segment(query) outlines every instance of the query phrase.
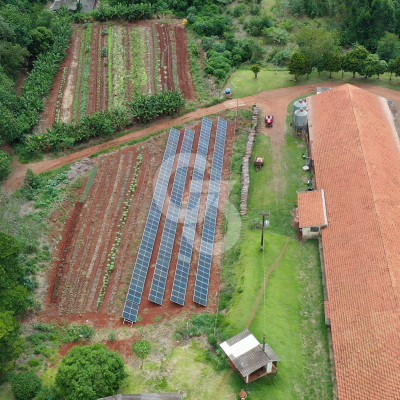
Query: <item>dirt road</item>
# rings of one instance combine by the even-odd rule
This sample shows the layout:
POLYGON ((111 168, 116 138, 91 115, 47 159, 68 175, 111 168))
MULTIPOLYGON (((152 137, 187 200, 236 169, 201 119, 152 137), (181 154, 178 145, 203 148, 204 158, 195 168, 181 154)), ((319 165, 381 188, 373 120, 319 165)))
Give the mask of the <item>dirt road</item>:
MULTIPOLYGON (((31 168, 35 173, 41 173, 89 156, 94 153, 107 148, 114 146, 178 125, 183 124, 195 119, 222 111, 228 108, 234 108, 236 105, 236 100, 230 100, 211 107, 199 109, 178 118, 172 119, 155 124, 142 130, 130 133, 109 142, 91 147, 86 149, 57 159, 22 165, 15 161, 13 163, 13 170, 8 179, 3 182, 3 188, 7 190, 13 191, 20 187, 22 184, 27 168, 31 168)), ((317 86, 326 87, 335 87, 344 84, 339 82, 324 82, 324 83, 305 85, 294 87, 277 89, 263 92, 250 96, 239 99, 239 106, 250 106, 256 103, 265 113, 274 115, 274 127, 266 129, 262 123, 260 131, 265 134, 271 136, 272 142, 278 143, 284 141, 285 121, 287 107, 292 99, 307 93, 315 92, 317 86)), ((400 92, 380 87, 361 84, 356 84, 356 86, 375 94, 386 98, 392 100, 395 107, 400 109, 400 92)))

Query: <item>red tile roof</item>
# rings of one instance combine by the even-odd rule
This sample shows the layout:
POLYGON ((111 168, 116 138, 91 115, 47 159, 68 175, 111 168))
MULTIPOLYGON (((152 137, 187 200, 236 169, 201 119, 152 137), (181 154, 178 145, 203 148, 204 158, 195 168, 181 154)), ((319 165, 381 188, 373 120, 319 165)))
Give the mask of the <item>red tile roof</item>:
POLYGON ((306 227, 317 226, 326 226, 328 222, 327 222, 325 206, 324 194, 324 190, 316 190, 312 191, 302 192, 298 193, 298 203, 299 225, 300 228, 306 227))
POLYGON ((329 226, 322 230, 322 239, 336 373, 339 400, 350 399, 400 399, 400 186, 400 151, 398 137, 385 99, 350 85, 344 85, 309 98, 309 121, 311 154, 315 164, 316 186, 324 189, 329 226))

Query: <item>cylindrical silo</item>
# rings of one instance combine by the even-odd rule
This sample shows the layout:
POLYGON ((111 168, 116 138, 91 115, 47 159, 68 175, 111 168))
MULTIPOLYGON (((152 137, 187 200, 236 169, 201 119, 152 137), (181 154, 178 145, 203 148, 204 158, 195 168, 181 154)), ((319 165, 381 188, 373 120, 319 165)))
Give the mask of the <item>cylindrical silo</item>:
POLYGON ((294 126, 297 128, 301 128, 307 125, 307 118, 308 112, 304 109, 302 108, 294 112, 294 126))
POLYGON ((294 112, 300 109, 306 109, 307 107, 306 100, 304 99, 301 99, 297 100, 294 104, 294 112))

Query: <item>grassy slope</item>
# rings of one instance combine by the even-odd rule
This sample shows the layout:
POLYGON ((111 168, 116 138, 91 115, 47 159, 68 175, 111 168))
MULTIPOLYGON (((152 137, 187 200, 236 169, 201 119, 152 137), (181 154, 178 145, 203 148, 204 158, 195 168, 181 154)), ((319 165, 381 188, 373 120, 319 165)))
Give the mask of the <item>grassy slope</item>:
MULTIPOLYGON (((230 79, 228 79, 225 87, 231 87, 230 80, 238 87, 238 93, 239 97, 244 97, 267 90, 293 86, 326 82, 335 82, 356 83, 374 85, 396 90, 400 90, 400 79, 392 75, 392 81, 389 80, 390 74, 386 73, 378 79, 375 77, 366 79, 357 75, 354 80, 351 73, 345 73, 343 78, 341 78, 341 73, 332 73, 332 79, 329 78, 329 73, 323 72, 318 77, 318 71, 313 71, 309 76, 308 81, 304 75, 298 78, 297 83, 294 79, 293 75, 289 75, 288 71, 278 71, 276 76, 274 70, 268 70, 264 68, 258 75, 258 80, 254 79, 254 75, 250 70, 244 69, 234 72, 230 79)), ((236 98, 236 92, 232 95, 236 98)))

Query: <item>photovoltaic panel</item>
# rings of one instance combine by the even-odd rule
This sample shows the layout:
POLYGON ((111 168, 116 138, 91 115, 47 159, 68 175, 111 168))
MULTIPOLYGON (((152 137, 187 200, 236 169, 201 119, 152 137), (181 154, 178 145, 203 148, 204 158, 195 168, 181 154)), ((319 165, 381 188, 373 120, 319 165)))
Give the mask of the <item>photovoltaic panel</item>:
POLYGON ((211 170, 209 186, 206 205, 206 210, 200 248, 194 293, 193 301, 206 307, 207 303, 209 282, 212 260, 213 249, 215 234, 215 229, 218 209, 219 197, 221 183, 223 160, 226 136, 227 124, 225 120, 218 118, 216 137, 211 170))
POLYGON ((170 300, 183 306, 184 305, 189 272, 192 253, 199 208, 199 202, 202 189, 205 169, 207 161, 206 156, 207 156, 212 124, 211 119, 203 118, 199 141, 189 193, 186 215, 185 216, 181 242, 178 256, 178 260, 170 300), (200 150, 200 143, 202 146, 200 150))
POLYGON ((180 135, 178 130, 171 128, 159 173, 146 223, 144 230, 130 284, 127 295, 122 315, 125 321, 136 322, 137 317, 143 291, 145 281, 149 266, 150 260, 157 231, 166 194, 178 143, 180 135))
POLYGON ((195 131, 186 128, 178 161, 177 168, 172 189, 170 202, 168 208, 157 259, 151 287, 148 299, 153 302, 162 305, 168 273, 179 216, 184 190, 189 164, 195 131))

